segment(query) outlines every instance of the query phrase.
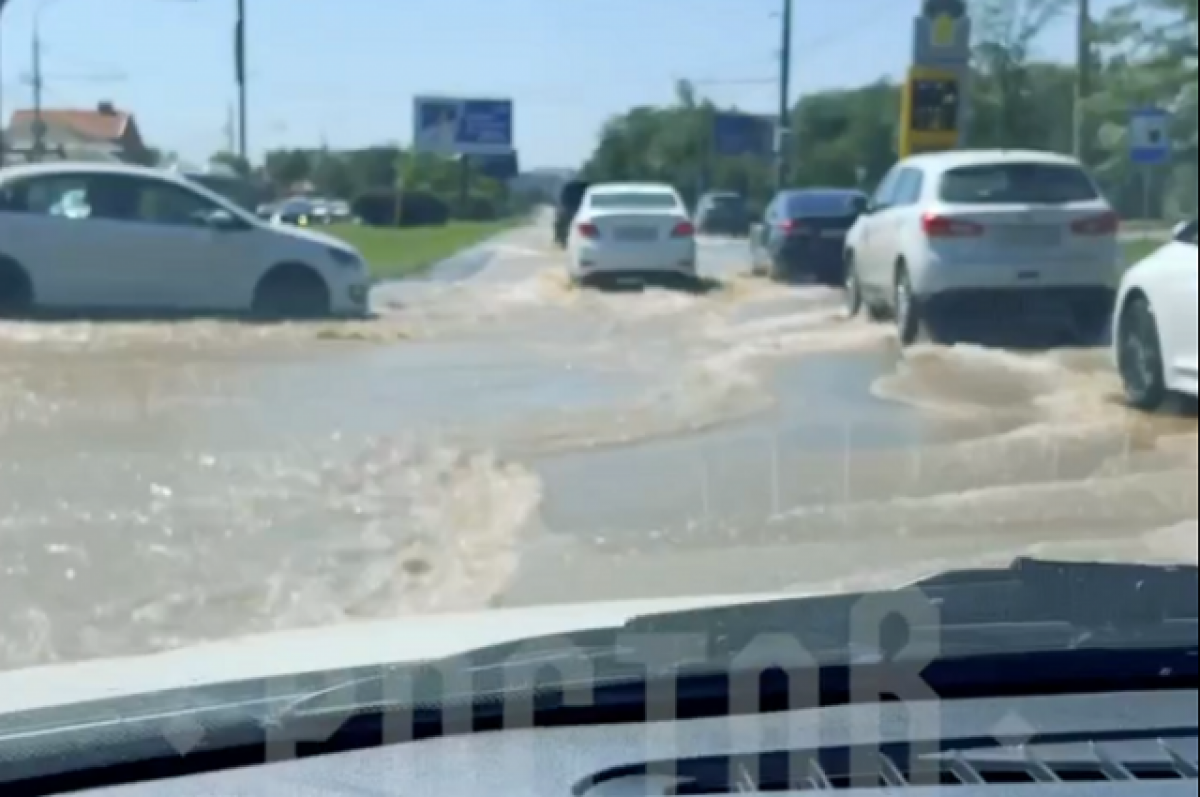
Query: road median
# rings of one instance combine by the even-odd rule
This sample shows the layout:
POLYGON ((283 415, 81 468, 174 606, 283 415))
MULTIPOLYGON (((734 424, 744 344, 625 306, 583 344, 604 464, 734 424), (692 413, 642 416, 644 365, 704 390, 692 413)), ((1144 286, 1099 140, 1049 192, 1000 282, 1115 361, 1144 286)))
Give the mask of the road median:
POLYGON ((334 225, 324 230, 358 248, 368 263, 373 277, 381 281, 396 280, 420 275, 437 264, 521 224, 520 217, 501 220, 477 222, 454 222, 441 226, 400 228, 376 227, 361 225, 334 225))

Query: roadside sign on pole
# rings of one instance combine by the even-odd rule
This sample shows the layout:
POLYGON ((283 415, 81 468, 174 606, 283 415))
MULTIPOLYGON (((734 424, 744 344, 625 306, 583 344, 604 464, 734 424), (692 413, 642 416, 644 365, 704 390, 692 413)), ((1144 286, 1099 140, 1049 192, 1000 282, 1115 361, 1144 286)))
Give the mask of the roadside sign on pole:
POLYGON ((497 156, 513 154, 514 143, 513 102, 506 99, 460 98, 423 96, 414 98, 413 120, 414 124, 413 147, 420 152, 449 156, 497 156))
POLYGON ((1161 165, 1169 162, 1172 154, 1170 134, 1170 116, 1167 111, 1157 108, 1141 108, 1133 111, 1129 121, 1129 153, 1131 162, 1141 165, 1161 165))
POLYGON ((714 150, 717 155, 726 157, 753 156, 767 158, 771 156, 773 151, 773 139, 776 125, 773 117, 737 112, 719 112, 714 116, 713 131, 714 150))

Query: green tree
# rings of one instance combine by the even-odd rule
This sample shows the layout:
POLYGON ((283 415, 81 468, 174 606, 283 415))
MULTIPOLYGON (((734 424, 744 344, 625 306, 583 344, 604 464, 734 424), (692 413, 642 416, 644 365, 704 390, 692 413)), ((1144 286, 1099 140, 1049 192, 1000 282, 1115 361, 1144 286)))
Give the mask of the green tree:
POLYGON ((248 160, 237 154, 225 151, 220 151, 211 156, 209 160, 212 164, 228 168, 238 175, 244 177, 249 177, 252 172, 252 167, 248 160))
MULTIPOLYGON (((1089 163, 1124 216, 1142 215, 1146 195, 1151 198, 1151 214, 1166 217, 1196 212, 1197 174, 1197 0, 1127 0, 1093 25, 1096 41, 1091 64, 1096 92, 1087 102, 1089 163), (1141 103, 1170 108, 1174 116, 1175 163, 1154 173, 1147 192, 1146 175, 1129 166, 1127 130, 1130 109, 1141 103)), ((966 132, 967 146, 1021 148, 1066 152, 1073 150, 1075 66, 1048 61, 1038 47, 1045 28, 1076 8, 1069 0, 977 0, 971 5, 977 33, 969 95, 973 111, 966 132)), ((771 164, 762 159, 713 157, 710 136, 713 116, 721 109, 698 97, 690 84, 680 83, 673 103, 658 107, 637 107, 609 119, 582 173, 591 180, 656 180, 668 182, 690 197, 703 187, 740 190, 756 203, 769 197, 773 182, 771 164)), ((791 110, 793 135, 788 182, 792 186, 873 185, 895 161, 901 89, 895 83, 884 82, 803 96, 791 110)))

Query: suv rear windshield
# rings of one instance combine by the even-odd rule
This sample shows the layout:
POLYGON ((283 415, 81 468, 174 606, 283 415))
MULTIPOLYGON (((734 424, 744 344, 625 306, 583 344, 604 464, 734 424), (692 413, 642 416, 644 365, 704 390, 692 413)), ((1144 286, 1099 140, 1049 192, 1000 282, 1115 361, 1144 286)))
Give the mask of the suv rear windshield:
POLYGON ((946 203, 983 205, 998 204, 1060 204, 1091 201, 1101 198, 1097 188, 1082 168, 1069 165, 1037 163, 1004 163, 954 168, 941 176, 940 199, 946 203))
POLYGON ((1190 225, 1185 228, 1180 234, 1177 239, 1180 243, 1186 243, 1195 246, 1197 245, 1197 222, 1193 221, 1190 225))
POLYGON ((590 198, 589 203, 592 208, 617 209, 623 208, 634 209, 672 209, 678 206, 678 199, 672 194, 661 192, 627 192, 617 193, 594 193, 590 198))

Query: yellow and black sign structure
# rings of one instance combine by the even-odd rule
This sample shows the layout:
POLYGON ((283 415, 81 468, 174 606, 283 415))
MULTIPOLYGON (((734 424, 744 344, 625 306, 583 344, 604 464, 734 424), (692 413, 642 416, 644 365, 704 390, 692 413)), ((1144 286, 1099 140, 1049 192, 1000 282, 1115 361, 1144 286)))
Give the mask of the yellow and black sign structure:
POLYGON ((960 73, 955 70, 913 66, 908 73, 902 100, 899 154, 902 158, 915 154, 951 150, 959 146, 963 96, 960 73))
POLYGON ((960 129, 968 115, 967 111, 971 48, 971 27, 966 0, 922 0, 920 15, 914 19, 911 66, 906 79, 903 93, 898 147, 900 158, 919 153, 951 150, 963 145, 964 137, 960 129))

